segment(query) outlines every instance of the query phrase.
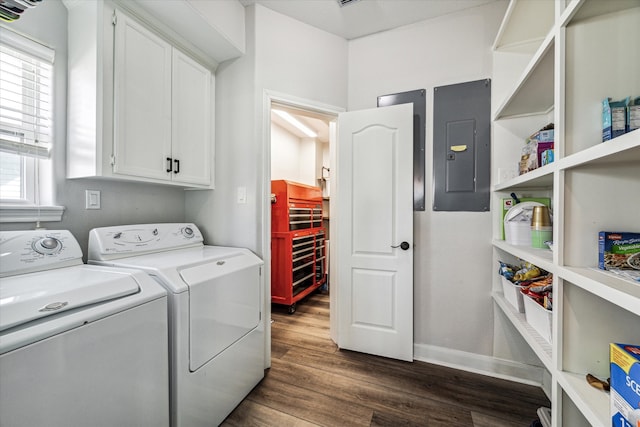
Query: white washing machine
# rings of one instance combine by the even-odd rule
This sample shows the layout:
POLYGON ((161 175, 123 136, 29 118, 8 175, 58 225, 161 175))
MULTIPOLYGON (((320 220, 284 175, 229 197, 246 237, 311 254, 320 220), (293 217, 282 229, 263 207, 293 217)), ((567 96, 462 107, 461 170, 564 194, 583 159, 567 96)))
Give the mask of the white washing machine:
POLYGON ((204 245, 202 234, 194 224, 144 224, 93 229, 90 233, 88 255, 89 263, 117 267, 135 268, 145 271, 167 289, 169 298, 171 423, 173 427, 196 426, 211 426, 220 424, 264 376, 264 320, 261 315, 263 296, 262 260, 247 249, 204 245))
POLYGON ((91 426, 169 426, 169 387, 167 297, 166 291, 141 271, 83 265, 81 248, 69 231, 0 231, 0 423, 3 427, 46 426, 82 427, 91 426))

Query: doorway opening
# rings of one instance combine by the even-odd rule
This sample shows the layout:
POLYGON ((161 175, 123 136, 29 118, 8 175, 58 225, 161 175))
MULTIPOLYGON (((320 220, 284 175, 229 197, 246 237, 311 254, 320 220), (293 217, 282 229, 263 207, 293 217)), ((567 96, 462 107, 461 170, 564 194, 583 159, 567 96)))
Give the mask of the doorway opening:
POLYGON ((271 99, 269 106, 269 142, 267 151, 269 155, 268 176, 265 185, 270 194, 269 216, 271 228, 269 239, 271 251, 271 301, 277 309, 286 308, 292 316, 309 295, 318 292, 330 294, 331 198, 332 147, 334 147, 337 111, 328 111, 321 108, 288 101, 271 99))

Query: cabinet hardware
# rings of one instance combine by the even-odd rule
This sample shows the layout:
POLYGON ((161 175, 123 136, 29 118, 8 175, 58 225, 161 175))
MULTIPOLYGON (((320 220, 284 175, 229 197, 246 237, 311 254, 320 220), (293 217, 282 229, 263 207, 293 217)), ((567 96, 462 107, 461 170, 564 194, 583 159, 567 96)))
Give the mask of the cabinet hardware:
POLYGON ((175 161, 174 159, 175 164, 175 168, 174 173, 177 174, 180 172, 180 162, 177 158, 175 161))
POLYGON ((166 172, 172 172, 172 158, 168 157, 166 159, 167 163, 167 167, 166 172))

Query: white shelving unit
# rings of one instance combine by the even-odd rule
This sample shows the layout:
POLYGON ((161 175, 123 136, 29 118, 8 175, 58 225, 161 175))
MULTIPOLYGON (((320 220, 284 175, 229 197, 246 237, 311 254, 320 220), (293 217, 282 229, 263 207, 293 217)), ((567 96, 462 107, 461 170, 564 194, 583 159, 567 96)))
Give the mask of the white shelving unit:
POLYGON ((551 379, 545 390, 552 402, 552 425, 557 426, 610 426, 609 395, 588 385, 584 376, 589 373, 604 379, 609 377, 609 342, 640 343, 640 284, 597 269, 598 231, 640 231, 640 129, 601 143, 601 101, 608 96, 614 99, 640 96, 640 60, 634 47, 640 36, 640 0, 512 0, 494 44, 493 115, 494 121, 493 172, 494 260, 524 259, 554 274, 552 344, 548 344, 504 298, 499 277, 494 278, 493 289, 494 309, 505 315, 496 317, 496 357, 510 357, 499 343, 522 342, 511 338, 514 333, 522 337, 551 379), (502 240, 501 198, 509 197, 513 191, 520 197, 551 197, 554 220, 554 252, 509 244, 502 240), (526 137, 551 121, 555 124, 555 162, 521 176, 499 182, 504 173, 515 169, 526 137))

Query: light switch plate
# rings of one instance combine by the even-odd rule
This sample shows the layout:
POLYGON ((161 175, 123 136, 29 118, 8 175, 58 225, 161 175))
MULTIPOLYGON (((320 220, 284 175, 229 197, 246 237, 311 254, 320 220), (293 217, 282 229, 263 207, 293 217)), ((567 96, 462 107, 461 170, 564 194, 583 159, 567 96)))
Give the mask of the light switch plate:
POLYGON ((85 192, 86 200, 85 209, 101 209, 101 194, 100 190, 86 190, 85 192))
POLYGON ((242 186, 241 186, 237 188, 237 203, 240 204, 246 204, 247 200, 247 198, 246 187, 242 186))

